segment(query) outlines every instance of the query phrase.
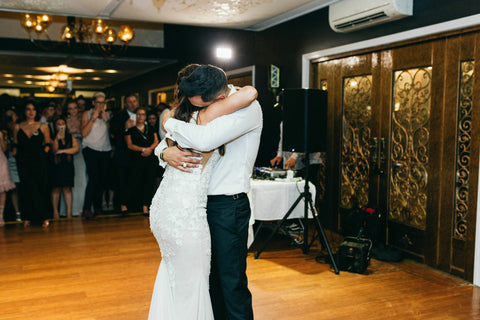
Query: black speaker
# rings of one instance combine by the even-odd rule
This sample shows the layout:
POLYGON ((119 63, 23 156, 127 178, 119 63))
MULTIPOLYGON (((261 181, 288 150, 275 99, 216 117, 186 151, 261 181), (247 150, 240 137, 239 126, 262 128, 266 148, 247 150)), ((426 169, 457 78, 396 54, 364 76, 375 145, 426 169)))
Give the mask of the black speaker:
POLYGON ((283 89, 283 151, 302 152, 306 152, 305 148, 308 147, 308 152, 326 152, 327 118, 327 91, 316 89, 283 89))

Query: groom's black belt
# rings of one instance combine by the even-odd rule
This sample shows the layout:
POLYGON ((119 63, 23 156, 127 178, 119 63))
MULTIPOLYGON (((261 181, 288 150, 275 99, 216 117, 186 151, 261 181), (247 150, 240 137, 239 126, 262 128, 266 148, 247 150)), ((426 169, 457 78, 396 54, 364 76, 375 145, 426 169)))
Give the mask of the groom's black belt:
POLYGON ((209 201, 216 201, 235 200, 242 199, 247 197, 247 194, 245 193, 237 193, 239 194, 229 195, 209 195, 208 198, 209 201))

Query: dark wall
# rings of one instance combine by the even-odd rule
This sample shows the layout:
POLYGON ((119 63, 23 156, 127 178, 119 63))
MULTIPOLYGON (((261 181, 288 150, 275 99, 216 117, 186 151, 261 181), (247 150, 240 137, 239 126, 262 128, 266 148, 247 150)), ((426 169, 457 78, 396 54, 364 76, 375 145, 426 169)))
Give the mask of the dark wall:
POLYGON ((125 92, 138 92, 145 99, 149 90, 171 85, 175 82, 177 73, 181 68, 190 63, 213 64, 228 70, 240 68, 254 64, 254 33, 246 31, 173 25, 165 25, 164 30, 164 38, 165 46, 161 53, 160 58, 175 60, 175 62, 167 67, 163 67, 140 76, 120 83, 106 90, 110 96, 120 96, 125 94, 125 92), (232 48, 234 54, 233 59, 229 62, 220 60, 215 57, 215 48, 222 43, 232 48))
POLYGON ((266 65, 272 63, 282 68, 282 87, 301 87, 301 58, 303 54, 348 44, 379 37, 443 22, 480 13, 480 1, 476 0, 414 0, 414 16, 348 33, 337 33, 330 28, 328 20, 328 7, 260 32, 256 36, 256 47, 255 54, 258 59, 255 63, 266 65))
POLYGON ((281 88, 301 88, 301 58, 303 54, 383 36, 480 13, 480 0, 414 0, 414 16, 388 23, 348 33, 336 33, 330 27, 328 21, 328 7, 260 32, 253 32, 185 26, 165 25, 165 48, 162 52, 163 58, 172 58, 178 61, 174 64, 149 73, 111 88, 109 94, 120 95, 128 91, 134 91, 146 96, 146 92, 150 89, 170 85, 174 82, 178 70, 188 63, 211 63, 228 70, 256 65, 256 77, 255 81, 264 115, 264 126, 259 154, 257 160, 257 165, 268 165, 268 160, 274 157, 278 143, 279 125, 281 117, 279 110, 273 108, 275 101, 275 94, 268 87, 268 68, 271 63, 281 68, 281 88), (226 43, 233 47, 235 56, 231 63, 227 64, 215 59, 213 50, 218 43, 226 43))
POLYGON ((414 16, 348 33, 337 33, 330 28, 328 18, 328 8, 322 9, 296 19, 284 23, 261 32, 256 33, 255 46, 255 64, 257 68, 256 88, 259 92, 259 96, 264 98, 262 105, 264 113, 264 127, 262 141, 262 148, 259 154, 259 162, 265 163, 265 160, 274 156, 278 142, 280 116, 278 111, 272 107, 274 102, 270 100, 271 93, 268 86, 267 68, 271 63, 281 68, 281 88, 300 88, 302 76, 301 71, 302 55, 308 53, 379 37, 446 21, 460 18, 480 13, 480 1, 476 0, 414 0, 414 16))

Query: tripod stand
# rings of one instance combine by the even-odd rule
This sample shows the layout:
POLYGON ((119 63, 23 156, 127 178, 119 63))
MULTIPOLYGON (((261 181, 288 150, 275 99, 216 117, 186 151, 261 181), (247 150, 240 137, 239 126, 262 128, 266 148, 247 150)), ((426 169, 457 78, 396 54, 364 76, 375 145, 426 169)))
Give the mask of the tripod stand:
MULTIPOLYGON (((303 216, 304 224, 304 241, 302 251, 305 255, 313 244, 313 240, 309 245, 308 242, 309 237, 308 234, 308 208, 310 208, 312 212, 315 226, 317 232, 324 244, 328 252, 331 262, 336 274, 339 274, 339 271, 321 223, 317 212, 314 206, 309 189, 309 160, 306 160, 305 181, 304 191, 300 194, 279 223, 276 226, 262 246, 254 256, 256 260, 265 249, 279 229, 286 221, 290 215, 303 198, 304 200, 304 218, 303 216)), ((306 159, 309 159, 309 153, 305 153, 306 159)))
POLYGON ((306 254, 313 243, 314 238, 310 244, 308 244, 308 208, 310 208, 312 212, 316 230, 327 249, 331 262, 336 274, 340 274, 330 247, 316 210, 311 199, 311 194, 309 190, 309 185, 310 179, 309 174, 310 164, 309 141, 310 130, 309 129, 309 122, 310 122, 308 114, 309 107, 309 97, 308 90, 305 90, 303 98, 304 102, 304 130, 303 135, 305 159, 305 181, 304 190, 298 197, 281 220, 276 226, 262 246, 254 256, 257 259, 272 239, 279 229, 285 222, 302 199, 304 199, 304 241, 302 251, 306 254))

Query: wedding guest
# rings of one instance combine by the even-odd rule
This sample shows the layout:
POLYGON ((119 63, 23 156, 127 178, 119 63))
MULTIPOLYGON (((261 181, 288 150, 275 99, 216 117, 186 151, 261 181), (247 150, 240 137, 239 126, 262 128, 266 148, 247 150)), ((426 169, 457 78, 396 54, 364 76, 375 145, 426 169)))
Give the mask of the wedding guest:
POLYGON ((82 115, 83 113, 86 109, 86 101, 82 94, 81 95, 77 97, 75 101, 77 104, 79 114, 82 115))
POLYGON ((15 188, 15 185, 11 179, 8 167, 8 162, 6 157, 4 153, 4 149, 5 151, 7 147, 6 131, 0 130, 0 227, 3 227, 5 224, 4 215, 3 217, 4 212, 6 196, 6 192, 10 190, 15 188))
POLYGON ((54 130, 55 137, 52 146, 53 157, 52 184, 53 189, 52 194, 53 214, 55 219, 59 219, 58 203, 59 205, 60 192, 63 192, 67 210, 67 218, 72 218, 72 188, 74 184, 74 169, 73 156, 79 152, 79 148, 78 143, 74 136, 70 134, 67 128, 65 118, 59 117, 54 120, 55 132, 54 130))
POLYGON ((158 132, 159 126, 159 118, 157 113, 155 110, 151 110, 147 112, 147 121, 149 126, 153 128, 156 132, 158 132))
MULTIPOLYGON (((147 121, 149 126, 153 128, 155 132, 159 132, 159 124, 158 115, 156 111, 157 110, 150 110, 147 114, 147 121)), ((155 157, 153 172, 155 177, 155 184, 156 188, 158 188, 164 173, 164 168, 158 164, 158 158, 155 157)))
POLYGON ((41 117, 40 118, 40 122, 43 123, 47 124, 50 130, 50 132, 53 132, 53 119, 55 115, 56 109, 56 105, 55 101, 49 101, 48 105, 43 108, 41 117))
POLYGON ((16 158, 21 182, 20 195, 20 201, 22 208, 22 213, 25 227, 28 227, 32 221, 41 221, 43 227, 49 227, 49 205, 48 173, 47 154, 51 147, 50 131, 47 125, 38 121, 38 108, 34 102, 28 101, 24 110, 25 120, 14 126, 14 144, 12 153, 16 158))
MULTIPOLYGON (((73 202, 72 207, 72 215, 77 216, 82 213, 85 194, 85 190, 87 183, 87 174, 85 162, 82 152, 77 152, 73 157, 73 165, 75 169, 74 184, 72 191, 73 202)), ((82 144, 83 138, 81 132, 81 118, 82 114, 79 110, 77 103, 74 101, 69 101, 67 104, 67 126, 68 130, 75 138, 80 149, 82 149, 82 144)))
POLYGON ((112 143, 114 147, 113 162, 117 183, 115 191, 117 205, 125 199, 130 197, 131 190, 128 181, 126 173, 130 170, 131 164, 131 155, 125 142, 125 134, 127 130, 135 126, 135 111, 138 106, 138 99, 134 93, 127 93, 124 98, 124 109, 118 112, 111 120, 110 133, 112 137, 112 143))
MULTIPOLYGON (((152 173, 155 169, 155 163, 156 159, 153 153, 153 151, 159 142, 157 133, 153 128, 149 126, 146 120, 147 113, 145 108, 140 107, 136 109, 136 124, 126 132, 125 139, 128 149, 132 151, 132 166, 128 173, 128 186, 133 190, 141 190, 143 215, 148 216, 150 203, 152 198, 155 186, 155 177, 152 173)), ((125 215, 127 211, 127 205, 129 198, 122 199, 121 208, 122 215, 125 215)), ((130 198, 133 193, 129 193, 130 198)))
POLYGON ((81 130, 83 138, 83 153, 86 165, 88 178, 82 215, 87 219, 94 219, 101 211, 102 196, 106 183, 109 157, 112 148, 110 142, 108 128, 109 113, 105 110, 106 98, 104 92, 96 92, 92 103, 94 107, 89 110, 84 112, 82 116, 82 126, 81 130), (95 215, 91 210, 93 204, 95 215))
POLYGON ((6 119, 7 153, 8 165, 11 179, 15 184, 15 188, 10 190, 7 195, 9 196, 14 209, 16 214, 16 221, 21 221, 21 216, 19 203, 18 196, 18 192, 20 181, 16 160, 12 154, 13 144, 13 136, 14 128, 18 120, 18 116, 13 107, 5 112, 6 119))

